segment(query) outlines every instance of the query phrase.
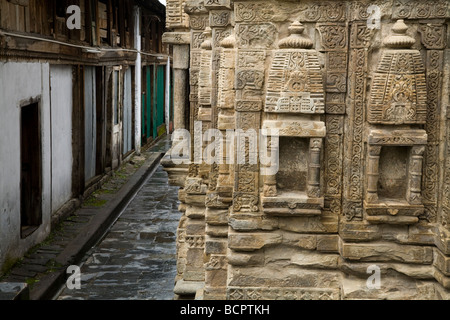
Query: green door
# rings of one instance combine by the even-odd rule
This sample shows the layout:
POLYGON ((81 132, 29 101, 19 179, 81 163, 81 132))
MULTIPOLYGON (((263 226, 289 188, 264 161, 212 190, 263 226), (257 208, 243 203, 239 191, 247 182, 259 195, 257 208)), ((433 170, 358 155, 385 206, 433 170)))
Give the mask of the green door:
POLYGON ((157 132, 157 136, 162 135, 165 131, 165 127, 164 122, 165 114, 164 112, 165 108, 164 103, 165 105, 165 66, 160 64, 157 68, 156 80, 157 84, 156 93, 156 121, 155 125, 157 132))

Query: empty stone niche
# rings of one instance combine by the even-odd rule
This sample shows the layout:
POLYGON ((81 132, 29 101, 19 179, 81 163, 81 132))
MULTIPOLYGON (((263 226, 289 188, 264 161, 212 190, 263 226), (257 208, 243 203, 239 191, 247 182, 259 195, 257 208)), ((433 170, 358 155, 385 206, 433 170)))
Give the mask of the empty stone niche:
POLYGON ((263 211, 267 214, 278 216, 313 216, 321 214, 325 200, 321 195, 321 183, 320 183, 322 140, 325 135, 325 125, 322 121, 302 120, 266 120, 263 124, 264 129, 277 130, 279 136, 278 145, 268 144, 269 153, 278 152, 278 171, 271 175, 263 175, 264 185, 263 192, 261 196, 263 211))
POLYGON ((377 188, 379 200, 380 198, 386 201, 395 200, 393 201, 402 200, 406 201, 407 179, 407 165, 408 155, 410 147, 402 146, 383 146, 380 151, 379 166, 379 176, 377 188))
POLYGON ((279 156, 279 166, 278 171, 276 174, 276 187, 279 192, 287 192, 291 191, 296 192, 306 192, 307 182, 308 163, 309 145, 309 139, 298 137, 279 137, 279 154, 283 156, 279 156))
POLYGON ((370 130, 367 151, 367 185, 364 209, 367 220, 372 223, 410 224, 418 222, 418 216, 424 212, 421 194, 421 184, 423 156, 427 139, 426 131, 419 129, 392 130, 385 129, 381 130, 370 130))

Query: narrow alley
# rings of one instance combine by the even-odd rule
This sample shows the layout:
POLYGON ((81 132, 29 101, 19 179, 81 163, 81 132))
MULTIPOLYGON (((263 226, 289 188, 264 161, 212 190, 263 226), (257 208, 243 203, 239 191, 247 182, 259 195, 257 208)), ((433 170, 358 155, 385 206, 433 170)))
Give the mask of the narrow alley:
MULTIPOLYGON (((173 289, 176 272, 176 229, 181 214, 178 210, 177 187, 169 186, 167 174, 159 165, 146 181, 101 241, 88 252, 81 263, 81 289, 62 288, 58 300, 94 300, 135 299, 168 300, 173 299, 173 289)), ((163 152, 162 148, 167 148, 167 144, 159 143, 151 151, 163 152)))

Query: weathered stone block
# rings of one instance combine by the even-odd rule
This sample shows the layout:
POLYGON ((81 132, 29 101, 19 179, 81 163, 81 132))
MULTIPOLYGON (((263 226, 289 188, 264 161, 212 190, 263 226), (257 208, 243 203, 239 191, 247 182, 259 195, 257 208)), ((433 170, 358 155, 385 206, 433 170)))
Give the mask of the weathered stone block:
POLYGON ((229 235, 229 242, 228 247, 233 250, 240 251, 254 251, 263 248, 264 246, 282 243, 282 235, 278 234, 270 233, 233 233, 229 235))
POLYGON ((434 260, 433 265, 441 272, 446 276, 450 276, 450 257, 443 254, 440 250, 435 248, 434 251, 434 260))
POLYGON ((433 260, 433 251, 431 247, 427 247, 406 245, 401 245, 390 243, 354 243, 342 242, 340 248, 340 254, 347 259, 361 261, 379 261, 383 262, 392 261, 420 264, 431 264, 433 260))
POLYGON ((339 236, 335 235, 317 235, 317 250, 323 252, 329 252, 338 253, 339 249, 339 236))
POLYGON ((228 210, 226 209, 220 210, 222 209, 216 209, 206 208, 205 213, 205 220, 208 224, 215 225, 227 225, 228 221, 228 210))
POLYGON ((323 269, 336 269, 338 265, 338 261, 339 255, 325 254, 316 253, 312 252, 301 252, 294 254, 291 258, 291 263, 295 265, 312 268, 323 269))
POLYGON ((347 300, 374 299, 397 300, 435 300, 435 291, 432 283, 415 280, 410 281, 400 278, 391 277, 387 278, 383 278, 380 289, 369 289, 366 284, 367 278, 359 279, 355 277, 348 277, 343 280, 342 293, 342 299, 347 300))
POLYGON ((283 234, 283 244, 309 250, 315 250, 317 245, 317 239, 315 235, 303 235, 295 233, 285 232, 283 234))
POLYGON ((265 260, 264 253, 262 252, 257 252, 249 254, 245 254, 240 252, 230 251, 227 256, 228 261, 230 265, 239 266, 254 266, 263 265, 265 260))
POLYGON ((207 224, 205 228, 205 234, 216 237, 224 237, 224 238, 228 236, 228 226, 217 225, 213 225, 207 224))
POLYGON ((377 225, 372 225, 362 222, 342 222, 339 226, 339 234, 343 240, 348 241, 371 241, 381 239, 382 236, 377 225))
POLYGON ((195 235, 203 235, 204 233, 205 228, 205 224, 203 221, 195 220, 191 219, 186 225, 185 231, 186 235, 186 236, 195 235))
POLYGON ((293 218, 289 217, 290 218, 279 217, 279 228, 283 230, 296 232, 301 233, 322 233, 331 232, 328 225, 322 223, 321 218, 317 217, 297 217, 293 218))
POLYGON ((217 269, 219 270, 207 270, 205 273, 205 283, 206 283, 211 287, 225 287, 227 282, 227 270, 217 269))
POLYGON ((227 246, 227 241, 225 240, 214 240, 213 241, 211 237, 206 238, 205 249, 205 254, 226 254, 227 246))
POLYGON ((278 219, 270 218, 261 219, 261 217, 257 216, 247 216, 235 214, 229 218, 229 224, 234 230, 239 231, 263 230, 269 231, 274 230, 278 228, 278 219))
MULTIPOLYGON (((186 217, 192 219, 201 219, 205 217, 205 208, 203 207, 191 205, 188 204, 186 207, 186 217)), ((189 198, 191 198, 191 196, 186 197, 189 198)), ((202 196, 203 198, 204 200, 204 196, 202 196)), ((195 203, 197 202, 192 201, 195 203)))

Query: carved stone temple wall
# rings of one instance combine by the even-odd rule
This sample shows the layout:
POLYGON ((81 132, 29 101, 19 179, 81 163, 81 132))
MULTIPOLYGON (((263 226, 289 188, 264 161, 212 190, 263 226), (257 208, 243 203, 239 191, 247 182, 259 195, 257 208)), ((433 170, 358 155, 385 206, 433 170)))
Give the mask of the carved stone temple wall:
POLYGON ((444 0, 298 1, 167 0, 167 29, 162 40, 173 47, 175 128, 189 130, 191 148, 184 163, 176 165, 169 151, 162 161, 172 184, 179 186, 180 209, 183 213, 177 232, 178 269, 174 291, 178 296, 208 299, 450 299, 450 95, 449 2, 444 0), (224 141, 215 152, 216 162, 207 161, 202 157, 208 144, 203 138, 209 128, 223 135, 224 141), (265 134, 241 143, 229 131, 278 130, 278 140, 265 134), (278 171, 267 174, 267 165, 254 150, 254 145, 270 154, 279 154, 278 171), (379 271, 379 282, 368 282, 369 277, 379 271), (246 155, 244 162, 235 161, 240 151, 246 155))

